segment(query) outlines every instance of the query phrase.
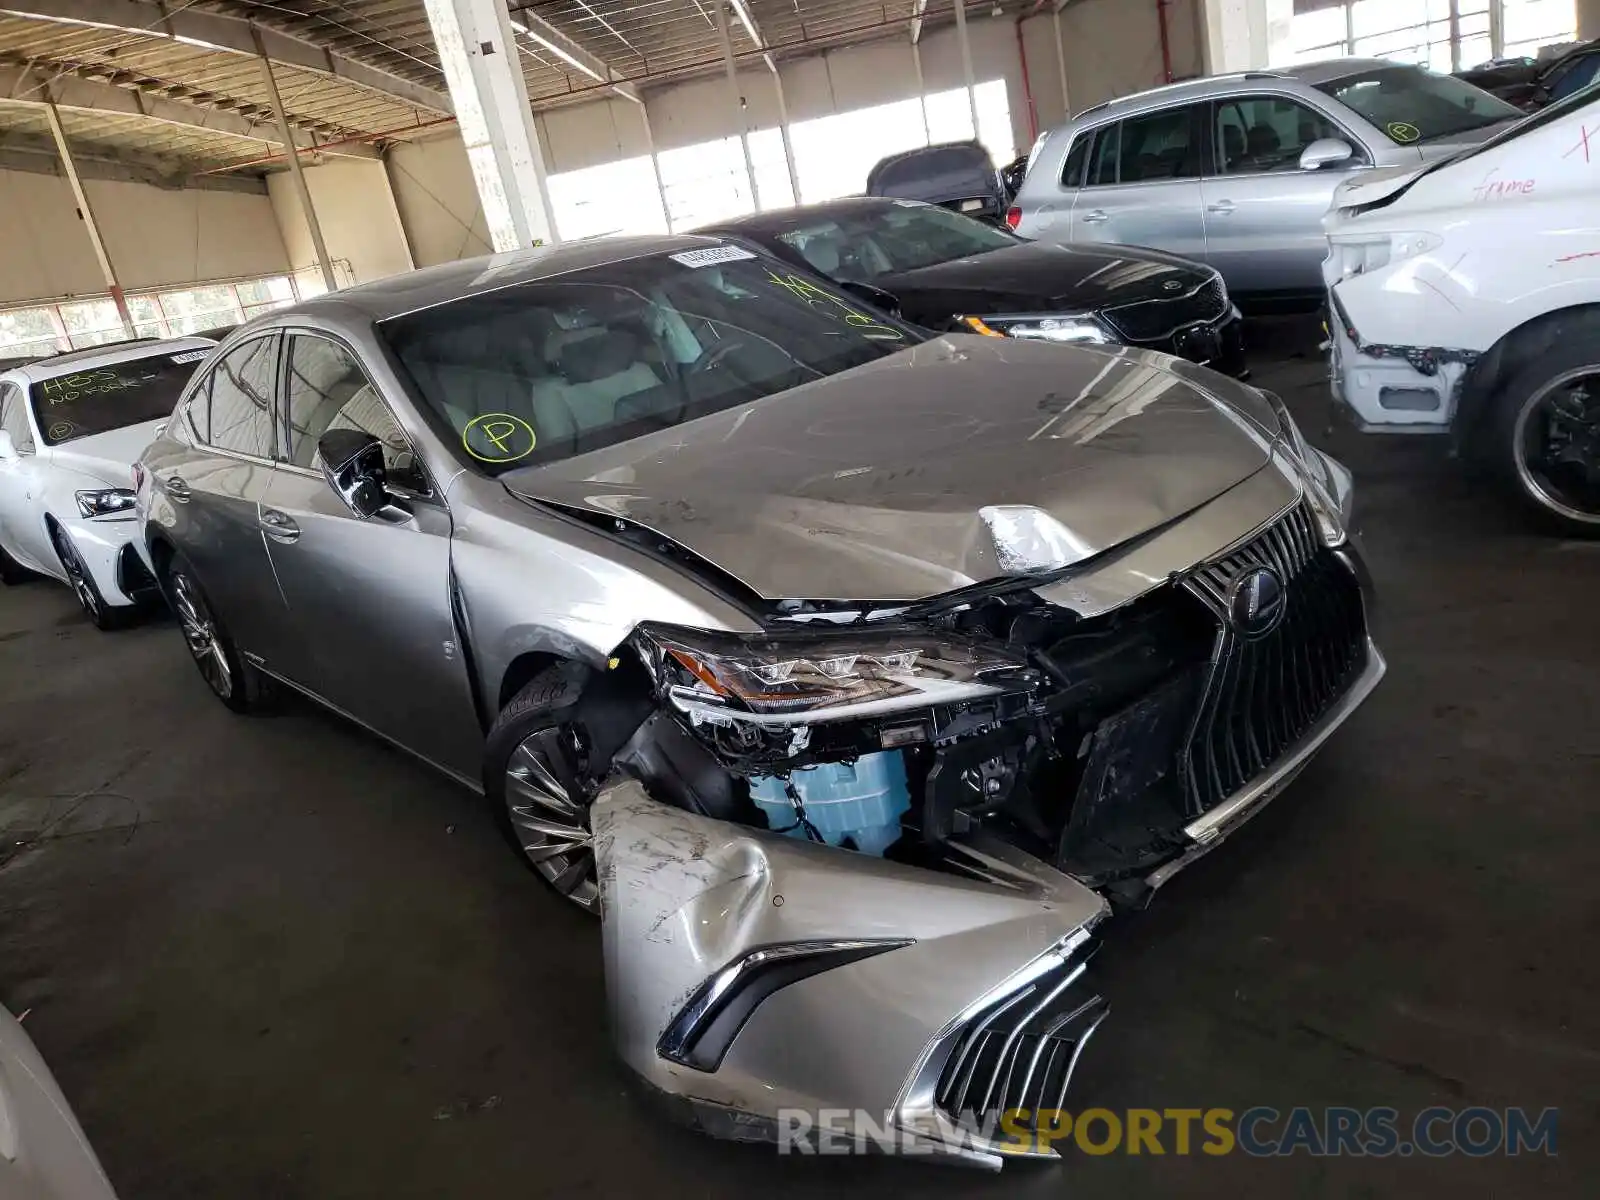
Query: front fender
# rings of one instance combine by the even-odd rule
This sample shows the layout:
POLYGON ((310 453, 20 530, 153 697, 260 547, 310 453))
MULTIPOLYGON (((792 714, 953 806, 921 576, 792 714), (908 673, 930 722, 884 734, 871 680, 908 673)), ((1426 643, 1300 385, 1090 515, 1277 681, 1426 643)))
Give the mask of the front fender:
POLYGON ((997 1165, 998 1155, 1019 1150, 998 1144, 995 1126, 1005 1110, 1058 1107, 1079 1048, 1106 1010, 1103 1002, 1075 991, 1092 930, 1109 911, 1100 895, 999 842, 959 849, 975 878, 915 867, 698 816, 656 801, 634 780, 605 787, 592 808, 612 1032, 622 1058, 652 1089, 690 1105, 699 1124, 733 1137, 782 1137, 787 1110, 857 1109, 920 1144, 997 1165), (972 1051, 982 1023, 996 1037, 991 1056, 1001 1054, 1004 1031, 1030 1013, 1043 1023, 1071 997, 1072 1010, 1015 1036, 1017 1072, 987 1096, 989 1058, 958 1087, 962 1055, 972 1051), (785 956, 821 956, 820 968, 770 978, 785 956), (683 1052, 709 1038, 719 1040, 712 1054, 683 1052), (976 1121, 963 1135, 953 1132, 963 1120, 976 1121), (724 1007, 706 1013, 707 997, 724 1007))

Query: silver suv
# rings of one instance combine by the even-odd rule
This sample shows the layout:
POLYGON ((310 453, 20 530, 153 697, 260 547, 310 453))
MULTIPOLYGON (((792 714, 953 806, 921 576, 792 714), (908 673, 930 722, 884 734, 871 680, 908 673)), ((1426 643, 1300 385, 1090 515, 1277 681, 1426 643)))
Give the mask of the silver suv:
POLYGON ((1100 104, 1039 138, 1007 222, 1023 237, 1050 242, 1104 242, 1155 247, 1208 263, 1221 272, 1234 296, 1259 300, 1320 300, 1326 243, 1320 226, 1335 188, 1353 172, 1375 166, 1410 165, 1480 142, 1520 114, 1515 108, 1460 79, 1382 60, 1346 58, 1291 68, 1215 77, 1177 84, 1100 104))

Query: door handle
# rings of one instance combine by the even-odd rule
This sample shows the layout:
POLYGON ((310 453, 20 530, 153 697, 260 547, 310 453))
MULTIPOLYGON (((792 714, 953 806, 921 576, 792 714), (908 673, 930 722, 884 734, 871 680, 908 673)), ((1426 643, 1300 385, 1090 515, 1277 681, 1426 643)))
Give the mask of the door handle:
POLYGON ((1082 217, 1083 222, 1087 224, 1100 223, 1109 219, 1109 214, 1103 210, 1096 209, 1085 213, 1082 217))
POLYGON ((180 475, 174 474, 165 478, 164 486, 168 495, 175 503, 187 503, 193 494, 190 486, 180 475))
POLYGON ((259 526, 266 535, 281 542, 295 542, 300 535, 300 527, 287 515, 277 510, 263 509, 258 519, 259 526))
POLYGON ((1206 212, 1221 215, 1226 215, 1231 214, 1235 211, 1236 205, 1230 200, 1223 200, 1207 206, 1206 212))

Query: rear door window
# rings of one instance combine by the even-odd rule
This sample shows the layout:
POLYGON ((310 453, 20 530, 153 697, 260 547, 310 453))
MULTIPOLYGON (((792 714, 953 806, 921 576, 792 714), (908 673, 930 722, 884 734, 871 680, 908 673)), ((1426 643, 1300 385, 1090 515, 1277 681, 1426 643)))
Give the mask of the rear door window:
POLYGON ((1089 156, 1089 148, 1093 134, 1085 133, 1076 137, 1066 157, 1061 177, 1061 183, 1064 188, 1077 189, 1083 185, 1085 170, 1089 156))
POLYGON ((1090 187, 1115 185, 1118 180, 1118 159, 1120 144, 1121 123, 1102 127, 1095 135, 1092 149, 1089 153, 1089 165, 1086 185, 1090 187))
POLYGON ((259 458, 270 458, 273 451, 273 399, 275 386, 278 337, 274 334, 246 342, 234 349, 216 365, 210 383, 211 389, 209 441, 215 448, 259 458))

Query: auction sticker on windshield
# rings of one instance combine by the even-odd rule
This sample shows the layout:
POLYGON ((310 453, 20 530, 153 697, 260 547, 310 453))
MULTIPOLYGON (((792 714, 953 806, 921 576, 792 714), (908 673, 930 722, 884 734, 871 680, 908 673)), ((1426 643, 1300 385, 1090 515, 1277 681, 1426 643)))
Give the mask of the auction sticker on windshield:
POLYGON ((170 355, 168 360, 175 364, 183 364, 197 362, 203 359, 210 353, 209 349, 199 349, 170 355))
POLYGON ((752 252, 737 246, 724 245, 720 246, 675 253, 668 256, 671 260, 695 269, 719 263, 752 259, 757 256, 752 252))

